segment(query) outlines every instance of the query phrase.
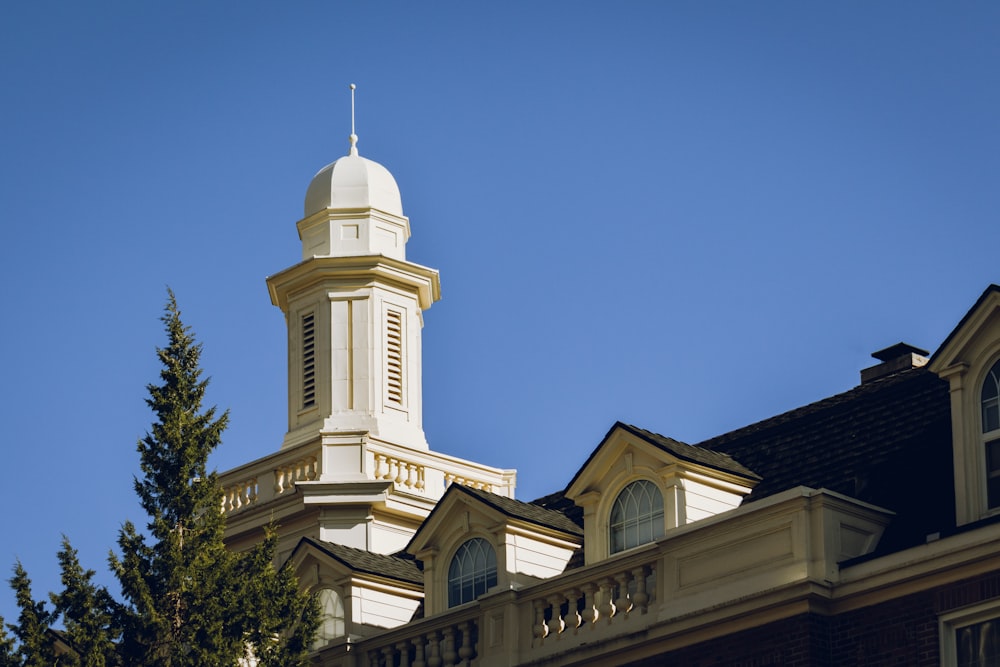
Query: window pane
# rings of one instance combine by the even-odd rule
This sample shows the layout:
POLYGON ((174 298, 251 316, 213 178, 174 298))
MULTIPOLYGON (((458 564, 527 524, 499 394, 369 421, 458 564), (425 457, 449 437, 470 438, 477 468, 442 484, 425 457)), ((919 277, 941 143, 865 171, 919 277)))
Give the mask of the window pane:
POLYGON ((650 542, 664 535, 664 518, 662 494, 656 485, 646 480, 640 480, 627 485, 616 499, 611 511, 609 525, 611 554, 650 542))
POLYGON ((961 667, 997 667, 1000 663, 1000 624, 995 620, 988 620, 981 623, 971 625, 956 629, 955 635, 956 641, 957 664, 961 667))
POLYGON ((982 427, 984 433, 1000 428, 1000 360, 991 369, 984 381, 981 393, 982 413, 982 427))
POLYGON ((473 538, 460 546, 452 560, 449 569, 449 607, 472 601, 497 584, 496 554, 492 546, 482 538, 473 538))
POLYGON ((324 646, 334 639, 346 635, 345 610, 341 596, 333 589, 324 588, 317 592, 317 600, 321 610, 321 619, 313 645, 314 650, 324 646))
POLYGON ((986 433, 1000 428, 1000 406, 996 399, 992 399, 992 404, 983 403, 983 432, 986 433))

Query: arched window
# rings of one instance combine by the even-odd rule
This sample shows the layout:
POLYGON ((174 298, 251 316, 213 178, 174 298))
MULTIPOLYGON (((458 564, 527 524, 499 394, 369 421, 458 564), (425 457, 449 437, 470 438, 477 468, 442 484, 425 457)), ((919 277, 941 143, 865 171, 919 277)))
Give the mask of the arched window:
POLYGON ((610 514, 610 553, 615 553, 654 541, 664 535, 664 511, 662 494, 655 484, 646 480, 640 480, 627 485, 616 498, 610 514))
POLYGON ((324 588, 319 590, 316 596, 320 609, 320 622, 313 645, 314 650, 321 648, 333 640, 346 634, 345 610, 342 598, 337 591, 329 588, 324 588))
POLYGON ((483 538, 473 538, 462 544, 452 559, 448 575, 448 606, 453 607, 473 600, 497 584, 497 572, 496 555, 493 547, 483 538))
POLYGON ((988 507, 993 508, 1000 507, 1000 361, 997 361, 989 371, 983 383, 981 394, 982 429, 986 460, 987 480, 987 491, 988 507))

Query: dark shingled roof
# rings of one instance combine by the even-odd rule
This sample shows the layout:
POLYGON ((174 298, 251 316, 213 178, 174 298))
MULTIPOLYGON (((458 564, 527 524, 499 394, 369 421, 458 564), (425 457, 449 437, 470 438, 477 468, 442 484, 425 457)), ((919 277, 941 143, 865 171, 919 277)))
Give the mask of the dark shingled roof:
POLYGON ((949 385, 925 368, 915 368, 873 380, 848 391, 700 443, 698 447, 728 454, 763 477, 745 502, 750 502, 799 485, 830 489, 897 512, 878 548, 880 553, 924 542, 926 534, 954 527, 954 508, 949 385))
POLYGON ((379 554, 329 542, 307 539, 304 540, 314 545, 353 570, 416 584, 422 584, 424 579, 422 571, 414 559, 403 556, 379 554))
POLYGON ((563 514, 577 525, 582 528, 584 524, 583 515, 583 508, 577 505, 565 496, 565 491, 561 490, 531 501, 531 504, 563 514))
POLYGON ((518 519, 578 536, 583 537, 583 528, 562 512, 554 509, 550 509, 537 504, 520 501, 481 490, 463 486, 455 486, 456 489, 478 498, 495 509, 512 518, 518 519))
MULTIPOLYGON (((740 476, 755 481, 761 479, 758 474, 725 453, 706 449, 688 444, 623 422, 616 422, 593 451, 564 489, 569 489, 602 449, 610 436, 618 429, 624 430, 683 461, 694 463, 740 476)), ((545 498, 556 497, 556 493, 545 498)))
POLYGON ((621 427, 639 437, 682 460, 738 475, 753 480, 761 479, 759 474, 735 460, 727 454, 700 446, 687 444, 665 436, 628 424, 618 422, 616 426, 621 427))

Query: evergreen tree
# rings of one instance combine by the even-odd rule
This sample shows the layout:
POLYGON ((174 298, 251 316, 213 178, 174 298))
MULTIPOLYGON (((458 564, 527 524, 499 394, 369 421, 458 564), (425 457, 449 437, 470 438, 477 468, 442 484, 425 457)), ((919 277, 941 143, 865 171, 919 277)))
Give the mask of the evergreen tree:
POLYGON ((62 575, 63 592, 51 595, 54 611, 33 600, 28 576, 19 561, 10 580, 20 612, 17 624, 6 624, 15 637, 7 636, 0 618, 0 667, 190 667, 289 667, 302 664, 320 619, 316 601, 299 591, 293 571, 274 567, 278 536, 270 526, 256 547, 239 555, 227 549, 223 540, 225 525, 221 491, 215 471, 208 471, 208 455, 219 445, 229 414, 216 415, 216 408, 201 408, 207 385, 199 365, 201 348, 183 322, 171 291, 163 317, 169 344, 156 352, 162 364, 159 384, 149 384, 147 403, 157 417, 151 429, 138 443, 142 476, 133 481, 140 503, 150 518, 143 533, 127 521, 119 533, 120 558, 111 553, 109 561, 125 599, 120 603, 103 587, 93 584, 94 571, 84 569, 66 537, 58 554, 62 575), (71 648, 72 653, 57 655, 53 625, 60 617, 66 629, 57 636, 71 648))
POLYGON ((97 586, 92 581, 95 574, 94 570, 84 570, 80 564, 76 550, 71 547, 68 539, 64 535, 62 548, 58 553, 63 589, 63 593, 50 595, 57 614, 61 616, 65 630, 64 639, 75 650, 77 659, 74 663, 88 667, 110 667, 118 664, 116 643, 120 630, 116 623, 118 605, 106 588, 97 586))
POLYGON ((53 639, 49 633, 55 614, 46 609, 44 603, 36 602, 32 596, 30 579, 19 560, 14 567, 14 573, 9 582, 15 593, 19 612, 18 624, 8 626, 18 640, 18 646, 14 654, 15 659, 13 663, 22 667, 50 667, 59 664, 56 659, 53 639))
POLYGON ((124 665, 232 667, 252 652, 260 665, 302 665, 305 651, 319 621, 315 601, 299 592, 294 576, 273 566, 277 540, 270 534, 254 549, 241 555, 228 551, 223 541, 225 518, 220 509, 223 495, 214 471, 208 472, 207 457, 219 445, 229 412, 216 416, 216 408, 201 409, 207 384, 199 365, 201 346, 182 322, 172 291, 163 317, 169 344, 156 352, 163 366, 160 385, 149 385, 147 403, 158 419, 138 445, 143 477, 135 480, 135 489, 149 518, 145 535, 129 522, 124 525, 119 536, 120 559, 112 554, 111 565, 121 585, 126 604, 121 609, 122 642, 120 652, 124 665), (271 656, 279 656, 280 663, 271 662, 271 656))
POLYGON ((6 625, 2 616, 0 616, 0 667, 18 667, 19 663, 16 659, 14 640, 6 632, 6 625))

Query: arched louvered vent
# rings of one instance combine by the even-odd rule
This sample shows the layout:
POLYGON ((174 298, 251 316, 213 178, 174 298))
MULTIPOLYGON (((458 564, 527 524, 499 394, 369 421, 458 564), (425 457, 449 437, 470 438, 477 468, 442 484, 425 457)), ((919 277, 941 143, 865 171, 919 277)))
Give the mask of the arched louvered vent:
POLYGON ((388 401, 400 406, 404 405, 404 386, 403 379, 404 356, 403 343, 404 337, 402 315, 399 311, 386 310, 386 396, 388 401))
POLYGON ((302 316, 302 387, 303 391, 302 398, 302 405, 303 409, 315 406, 315 318, 314 313, 309 313, 302 316))

